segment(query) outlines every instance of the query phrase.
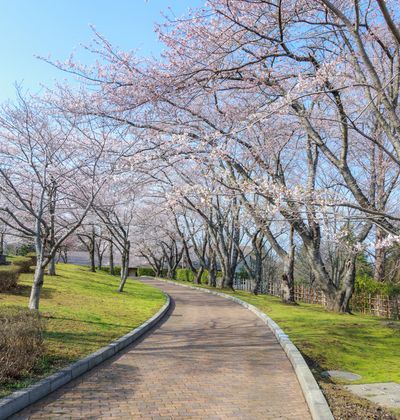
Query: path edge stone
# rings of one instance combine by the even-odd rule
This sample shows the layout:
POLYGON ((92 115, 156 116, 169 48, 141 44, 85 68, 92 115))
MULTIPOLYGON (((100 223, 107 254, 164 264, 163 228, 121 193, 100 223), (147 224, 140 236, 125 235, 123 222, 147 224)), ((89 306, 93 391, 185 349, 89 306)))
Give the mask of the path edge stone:
POLYGON ((3 420, 18 412, 48 395, 62 386, 85 373, 118 353, 129 345, 132 344, 164 318, 171 306, 171 298, 167 293, 163 292, 167 300, 158 312, 142 324, 128 333, 112 342, 108 345, 100 349, 80 360, 33 384, 25 388, 0 399, 0 420, 3 420))
POLYGON ((326 400, 322 392, 311 371, 300 352, 276 322, 267 315, 254 306, 236 297, 212 290, 204 288, 182 284, 173 281, 160 278, 153 278, 158 280, 179 286, 201 291, 214 295, 219 296, 237 303, 243 306, 255 314, 268 326, 285 352, 293 367, 301 388, 311 414, 313 420, 334 420, 334 417, 326 400))

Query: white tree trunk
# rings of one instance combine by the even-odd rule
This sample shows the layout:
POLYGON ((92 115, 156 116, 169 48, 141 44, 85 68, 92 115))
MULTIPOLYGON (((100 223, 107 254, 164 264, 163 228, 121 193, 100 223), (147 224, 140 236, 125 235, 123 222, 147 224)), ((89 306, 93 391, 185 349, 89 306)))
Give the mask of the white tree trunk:
POLYGON ((130 246, 129 242, 124 251, 124 252, 122 260, 121 275, 121 279, 120 284, 118 290, 118 292, 122 293, 129 273, 129 258, 130 246))
POLYGON ((38 261, 36 266, 33 283, 31 290, 31 293, 29 303, 29 309, 34 310, 39 310, 39 305, 41 292, 43 284, 44 276, 44 269, 42 266, 41 261, 38 261))

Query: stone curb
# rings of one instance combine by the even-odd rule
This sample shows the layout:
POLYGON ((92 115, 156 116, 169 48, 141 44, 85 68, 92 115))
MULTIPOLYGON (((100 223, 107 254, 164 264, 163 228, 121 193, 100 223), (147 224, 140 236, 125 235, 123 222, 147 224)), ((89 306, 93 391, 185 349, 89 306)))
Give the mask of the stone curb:
POLYGON ((164 293, 167 300, 161 309, 154 315, 140 326, 106 346, 80 360, 26 388, 20 391, 17 391, 6 397, 0 400, 0 420, 4 420, 61 387, 62 386, 110 358, 129 345, 133 343, 145 333, 159 322, 166 314, 170 308, 171 304, 171 300, 168 294, 164 293))
POLYGON ((225 298, 241 305, 253 312, 256 315, 269 327, 274 334, 277 340, 287 355, 293 367, 299 382, 313 420, 335 420, 325 398, 308 366, 303 357, 295 345, 291 341, 281 328, 268 316, 252 305, 238 298, 219 292, 203 288, 181 284, 173 281, 158 278, 156 279, 179 286, 201 291, 225 298))

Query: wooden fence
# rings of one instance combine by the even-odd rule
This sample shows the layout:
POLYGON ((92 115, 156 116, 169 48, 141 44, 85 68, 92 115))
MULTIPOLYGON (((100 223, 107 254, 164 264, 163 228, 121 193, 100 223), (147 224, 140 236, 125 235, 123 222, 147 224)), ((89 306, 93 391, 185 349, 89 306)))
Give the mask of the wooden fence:
MULTIPOLYGON (((376 316, 389 319, 400 320, 400 295, 394 296, 373 295, 358 293, 354 293, 350 302, 350 306, 352 311, 376 316)), ((301 285, 295 285, 295 299, 304 303, 319 304, 326 306, 327 301, 325 296, 321 290, 301 285)), ((268 283, 270 284, 262 284, 259 293, 281 297, 280 284, 268 283)), ((242 279, 235 279, 234 288, 238 290, 252 291, 254 286, 253 281, 242 279)))

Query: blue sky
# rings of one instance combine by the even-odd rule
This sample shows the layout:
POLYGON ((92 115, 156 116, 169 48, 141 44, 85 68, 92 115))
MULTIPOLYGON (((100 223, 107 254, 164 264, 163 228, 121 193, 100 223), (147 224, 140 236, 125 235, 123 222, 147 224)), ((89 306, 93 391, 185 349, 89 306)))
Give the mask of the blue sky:
POLYGON ((89 43, 93 36, 89 25, 93 25, 114 44, 124 49, 137 50, 144 55, 158 55, 161 49, 153 30, 154 23, 162 21, 161 12, 171 9, 176 16, 183 16, 190 7, 202 5, 204 0, 7 0, 0 0, 0 102, 14 97, 14 83, 18 82, 33 93, 40 91, 40 83, 50 85, 54 79, 66 77, 55 69, 34 57, 35 55, 44 56, 51 54, 51 58, 63 60, 68 58, 71 52, 76 52, 83 62, 89 59, 82 51, 80 43, 89 43))

